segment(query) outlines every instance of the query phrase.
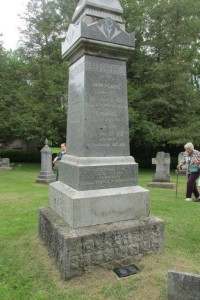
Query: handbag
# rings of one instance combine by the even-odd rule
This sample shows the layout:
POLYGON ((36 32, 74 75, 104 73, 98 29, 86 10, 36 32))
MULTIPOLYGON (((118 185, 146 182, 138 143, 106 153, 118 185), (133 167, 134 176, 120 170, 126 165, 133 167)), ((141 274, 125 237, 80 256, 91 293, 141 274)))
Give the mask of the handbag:
POLYGON ((198 173, 199 170, 197 166, 190 166, 188 171, 190 172, 188 173, 198 173))

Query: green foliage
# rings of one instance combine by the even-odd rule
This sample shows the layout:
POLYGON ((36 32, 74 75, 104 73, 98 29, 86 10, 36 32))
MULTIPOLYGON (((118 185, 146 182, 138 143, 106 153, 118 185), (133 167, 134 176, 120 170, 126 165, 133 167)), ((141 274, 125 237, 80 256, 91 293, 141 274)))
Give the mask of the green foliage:
POLYGON ((61 54, 61 43, 65 36, 74 7, 74 3, 71 1, 58 0, 54 1, 40 0, 29 0, 26 12, 22 18, 24 22, 24 26, 21 30, 21 47, 15 51, 7 53, 3 48, 0 48, 0 57, 1 55, 0 66, 1 91, 0 106, 1 113, 0 120, 0 142, 6 143, 17 137, 27 140, 43 140, 47 137, 55 143, 59 143, 66 139, 66 113, 67 101, 66 97, 67 91, 67 76, 68 66, 66 62, 62 61, 61 54))
MULTIPOLYGON (((191 4, 189 0, 173 1, 137 1, 121 0, 124 7, 124 17, 127 23, 127 31, 135 31, 136 35, 136 48, 134 53, 128 63, 128 74, 129 82, 128 86, 129 94, 130 132, 130 137, 136 149, 144 147, 148 147, 149 150, 168 145, 177 145, 184 143, 188 140, 196 140, 196 132, 191 129, 191 119, 193 124, 199 125, 199 119, 196 113, 199 109, 199 93, 198 84, 193 75, 198 73, 199 51, 199 20, 200 2, 196 0, 191 4)), ((196 141, 196 145, 200 146, 200 142, 196 141)))

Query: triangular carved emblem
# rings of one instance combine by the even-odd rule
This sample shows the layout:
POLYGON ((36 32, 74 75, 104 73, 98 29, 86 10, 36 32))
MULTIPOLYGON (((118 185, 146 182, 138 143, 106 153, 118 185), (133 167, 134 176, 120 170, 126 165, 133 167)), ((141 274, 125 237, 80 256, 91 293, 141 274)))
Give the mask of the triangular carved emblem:
POLYGON ((106 38, 110 41, 112 40, 122 32, 122 31, 117 23, 115 22, 110 18, 105 18, 107 19, 104 19, 101 25, 97 25, 97 27, 106 38))

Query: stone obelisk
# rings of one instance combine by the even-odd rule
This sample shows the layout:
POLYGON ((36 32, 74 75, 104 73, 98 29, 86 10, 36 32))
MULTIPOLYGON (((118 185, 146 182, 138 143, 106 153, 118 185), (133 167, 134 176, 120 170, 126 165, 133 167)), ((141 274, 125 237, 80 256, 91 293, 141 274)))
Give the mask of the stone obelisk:
POLYGON ((50 206, 40 209, 40 235, 46 244, 59 267, 63 278, 67 279, 80 274, 91 265, 114 267, 123 263, 128 262, 147 253, 163 250, 163 221, 154 217, 150 217, 150 200, 149 191, 138 185, 138 166, 133 157, 130 157, 127 91, 126 60, 133 51, 135 42, 134 33, 126 33, 122 16, 123 10, 118 0, 79 0, 68 30, 66 39, 62 46, 62 55, 69 63, 67 138, 68 151, 59 164, 59 180, 49 185, 50 194, 49 198, 50 206))

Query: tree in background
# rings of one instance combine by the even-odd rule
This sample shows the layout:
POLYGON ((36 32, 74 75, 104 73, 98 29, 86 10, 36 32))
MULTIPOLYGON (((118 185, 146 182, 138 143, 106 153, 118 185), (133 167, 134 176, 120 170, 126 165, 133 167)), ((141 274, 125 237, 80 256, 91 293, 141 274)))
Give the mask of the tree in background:
POLYGON ((35 117, 33 121, 33 127, 31 126, 28 134, 31 139, 39 137, 41 141, 47 137, 55 143, 59 143, 66 139, 66 104, 67 84, 67 63, 62 61, 61 52, 61 43, 65 36, 74 9, 74 5, 73 1, 59 0, 54 1, 42 0, 29 0, 26 13, 23 18, 25 25, 21 31, 22 39, 21 43, 23 51, 24 59, 26 63, 29 76, 29 81, 31 98, 33 109, 33 113, 35 117))
MULTIPOLYGON (((161 0, 157 1, 153 0, 120 0, 124 10, 124 17, 128 32, 135 31, 136 35, 136 48, 128 63, 128 93, 129 103, 130 137, 134 150, 139 152, 164 149, 170 147, 182 146, 185 142, 190 141, 194 142, 196 146, 200 147, 200 142, 198 134, 200 107, 199 101, 200 97, 199 80, 200 68, 199 53, 200 4, 199 0, 161 0)), ((1 111, 0 130, 0 143, 16 137, 20 137, 26 140, 36 139, 44 141, 46 137, 56 143, 60 143, 66 138, 66 104, 68 64, 61 59, 61 43, 64 39, 77 1, 65 0, 29 0, 26 12, 22 17, 24 24, 21 30, 21 46, 15 52, 6 52, 1 45, 0 50, 0 72, 1 86, 0 107, 1 111)))
MULTIPOLYGON (((199 108, 199 88, 196 83, 193 75, 195 63, 199 62, 198 42, 200 2, 196 0, 192 2, 185 0, 154 1, 148 0, 135 1, 129 0, 122 0, 124 8, 124 17, 129 31, 136 31, 136 48, 134 53, 128 64, 130 129, 131 139, 135 148, 138 149, 144 148, 153 149, 165 147, 171 145, 179 145, 191 140, 197 144, 195 127, 199 127, 199 118, 196 113, 199 108)), ((200 140, 198 144, 200 147, 200 140)))
POLYGON ((62 61, 61 54, 61 43, 65 36, 74 9, 74 5, 73 1, 61 0, 47 1, 49 0, 30 0, 27 5, 26 13, 22 17, 24 24, 21 30, 21 46, 15 51, 8 53, 1 51, 1 54, 5 56, 4 63, 4 77, 6 77, 3 84, 2 94, 4 98, 4 118, 4 122, 0 125, 1 139, 4 143, 9 141, 14 137, 20 137, 26 140, 39 140, 44 141, 46 137, 56 144, 66 139, 66 107, 67 101, 66 97, 67 89, 67 63, 62 61), (9 128, 9 135, 6 134, 9 128))
POLYGON ((0 111, 1 109, 0 118, 0 143, 6 143, 11 141, 15 138, 24 136, 24 123, 25 121, 22 117, 27 110, 27 102, 24 96, 28 90, 28 86, 27 82, 25 65, 18 54, 18 51, 13 52, 11 51, 6 51, 1 42, 0 49, 0 111))

